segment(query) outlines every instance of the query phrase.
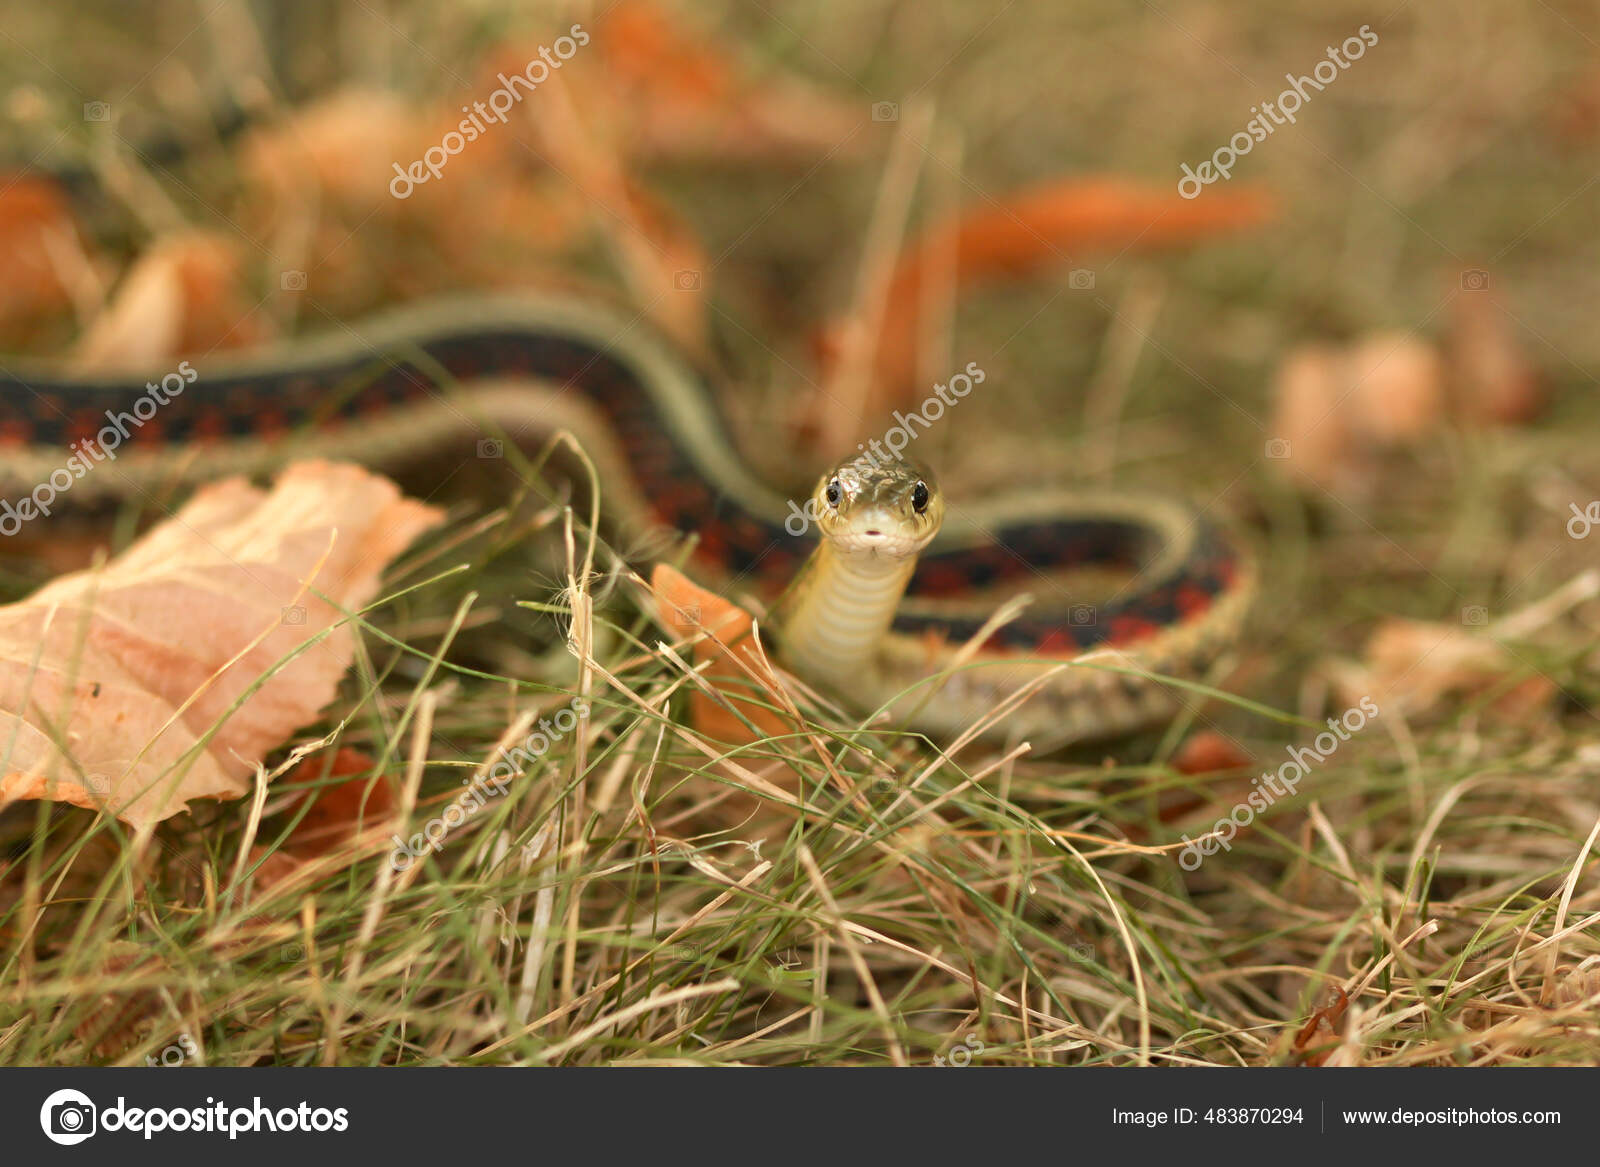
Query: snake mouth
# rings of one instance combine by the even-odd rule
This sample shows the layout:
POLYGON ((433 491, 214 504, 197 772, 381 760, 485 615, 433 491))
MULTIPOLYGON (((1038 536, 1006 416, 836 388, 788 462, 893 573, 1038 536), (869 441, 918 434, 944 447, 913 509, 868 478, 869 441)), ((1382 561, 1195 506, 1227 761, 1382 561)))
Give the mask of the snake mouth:
POLYGON ((837 551, 852 557, 878 560, 899 561, 918 555, 929 541, 917 533, 895 526, 880 523, 870 526, 836 530, 831 537, 837 551))

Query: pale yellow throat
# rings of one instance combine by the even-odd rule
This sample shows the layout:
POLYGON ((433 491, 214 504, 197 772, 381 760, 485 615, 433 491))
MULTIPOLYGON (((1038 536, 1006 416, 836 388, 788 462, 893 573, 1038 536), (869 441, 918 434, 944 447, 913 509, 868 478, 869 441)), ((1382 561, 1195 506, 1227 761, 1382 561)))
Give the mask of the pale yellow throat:
POLYGON ((781 603, 776 613, 782 657, 786 665, 806 681, 850 693, 872 675, 877 655, 917 563, 915 555, 891 557, 871 552, 844 551, 826 539, 815 553, 793 591, 781 603))

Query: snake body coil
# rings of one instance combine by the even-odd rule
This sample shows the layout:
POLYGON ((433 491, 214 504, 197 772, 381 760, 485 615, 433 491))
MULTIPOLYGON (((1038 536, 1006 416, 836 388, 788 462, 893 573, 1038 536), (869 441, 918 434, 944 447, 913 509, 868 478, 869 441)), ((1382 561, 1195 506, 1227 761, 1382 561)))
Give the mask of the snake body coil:
POLYGON ((291 457, 332 456, 386 466, 492 431, 529 443, 559 428, 574 430, 598 466, 606 508, 625 527, 665 525, 696 538, 696 565, 743 586, 776 593, 806 567, 796 598, 785 600, 781 653, 799 673, 839 690, 863 709, 887 708, 901 723, 943 734, 968 726, 1017 688, 1049 672, 1041 689, 996 728, 1066 742, 1128 731, 1172 713, 1174 690, 1144 674, 1196 676, 1233 640, 1254 591, 1250 562, 1208 521, 1175 504, 1123 495, 1044 493, 950 505, 941 529, 899 575, 850 574, 813 532, 797 537, 784 528, 791 503, 748 471, 702 378, 638 320, 579 300, 520 296, 471 298, 396 311, 365 326, 237 357, 193 358, 194 383, 151 396, 170 368, 145 376, 77 376, 59 366, 8 361, 0 369, 0 536, 17 534, 26 510, 43 525, 64 509, 167 496, 173 488, 228 474, 263 472, 291 457), (992 593, 1014 594, 1031 588, 1034 600, 952 670, 955 655, 994 612, 992 593), (1086 567, 1123 573, 1123 589, 1089 607, 1052 573, 1086 567), (811 604, 812 617, 796 619, 796 605, 811 604))

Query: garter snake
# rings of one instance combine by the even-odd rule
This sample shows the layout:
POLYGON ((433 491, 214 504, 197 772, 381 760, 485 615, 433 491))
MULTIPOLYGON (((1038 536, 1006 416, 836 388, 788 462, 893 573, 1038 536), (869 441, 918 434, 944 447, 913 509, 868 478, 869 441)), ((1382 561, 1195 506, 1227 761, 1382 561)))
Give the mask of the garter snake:
POLYGON ((336 457, 385 466, 494 429, 521 443, 564 428, 576 434, 599 471, 604 505, 621 526, 670 528, 694 537, 696 568, 776 594, 799 577, 775 611, 780 661, 866 710, 885 707, 915 728, 946 735, 970 724, 1019 686, 1052 671, 1046 684, 998 728, 1064 742, 1123 733, 1169 715, 1177 705, 1172 688, 1143 674, 1197 676, 1232 642, 1255 589, 1251 561, 1208 520, 1171 501, 1110 492, 1079 494, 1035 490, 1009 497, 947 503, 928 473, 910 463, 845 463, 823 477, 816 502, 820 531, 797 536, 784 527, 794 504, 746 468, 703 376, 636 318, 575 296, 466 297, 401 309, 358 326, 237 356, 194 357, 181 385, 171 380, 174 367, 125 376, 79 375, 47 363, 0 361, 0 535, 14 534, 30 501, 41 525, 66 509, 158 494, 227 474, 261 474, 290 457, 336 457), (1036 592, 1019 616, 997 627, 959 669, 946 669, 995 609, 992 593, 1036 592), (1116 570, 1125 582, 1092 607, 1053 574, 1074 567, 1116 570), (1090 654, 1126 668, 1058 667, 1090 654))

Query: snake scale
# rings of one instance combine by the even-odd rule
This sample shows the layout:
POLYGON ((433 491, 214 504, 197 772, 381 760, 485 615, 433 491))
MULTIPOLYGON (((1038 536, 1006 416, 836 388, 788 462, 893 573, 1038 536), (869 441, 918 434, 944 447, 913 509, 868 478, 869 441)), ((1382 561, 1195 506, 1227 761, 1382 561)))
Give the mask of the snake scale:
POLYGON ((458 297, 397 310, 363 324, 238 355, 196 357, 182 366, 124 376, 78 375, 62 364, 0 359, 0 536, 45 534, 63 512, 171 496, 174 489, 226 474, 261 474, 293 457, 333 456, 384 467, 496 432, 523 444, 564 428, 575 433, 599 470, 604 507, 620 528, 667 527, 694 538, 694 570, 783 598, 774 614, 780 660, 866 712, 882 709, 908 727, 948 736, 973 723, 1016 689, 1049 674, 1035 694, 994 728, 1062 743, 1124 733, 1172 715, 1179 697, 1159 676, 1200 676, 1235 639, 1256 587, 1252 562, 1214 522, 1166 499, 1110 492, 1074 493, 1037 489, 970 502, 945 499, 929 472, 911 462, 843 462, 822 477, 816 498, 819 532, 785 529, 794 504, 752 472, 736 450, 707 378, 636 317, 574 295, 458 297), (1061 573, 1083 567, 1121 580, 1091 606, 1061 573), (1016 618, 985 630, 998 596, 1032 596, 1016 618), (951 669, 962 646, 984 629, 987 637, 951 669))

